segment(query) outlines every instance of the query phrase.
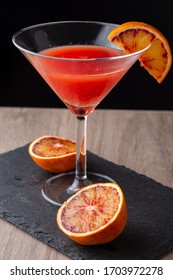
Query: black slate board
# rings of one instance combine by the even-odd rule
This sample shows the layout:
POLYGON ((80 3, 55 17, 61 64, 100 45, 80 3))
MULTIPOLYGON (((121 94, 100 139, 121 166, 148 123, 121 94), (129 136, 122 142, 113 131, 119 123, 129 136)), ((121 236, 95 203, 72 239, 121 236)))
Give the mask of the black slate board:
POLYGON ((120 166, 106 160, 88 152, 88 170, 106 174, 115 179, 124 191, 126 198, 129 212, 128 221, 125 229, 121 235, 111 243, 99 246, 82 246, 75 243, 58 230, 56 219, 57 208, 45 201, 41 194, 41 189, 44 181, 53 175, 40 169, 31 159, 28 153, 28 145, 0 155, 0 217, 12 223, 52 247, 74 259, 93 260, 106 259, 111 260, 122 259, 155 259, 173 247, 173 190, 143 175, 137 173, 123 166, 120 166))

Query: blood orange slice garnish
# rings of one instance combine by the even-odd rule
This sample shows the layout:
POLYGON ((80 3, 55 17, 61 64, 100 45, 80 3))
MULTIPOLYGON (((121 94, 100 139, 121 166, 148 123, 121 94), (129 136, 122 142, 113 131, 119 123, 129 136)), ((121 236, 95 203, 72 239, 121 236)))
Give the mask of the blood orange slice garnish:
POLYGON ((31 142, 31 143, 28 150, 31 157, 35 163, 43 169, 50 172, 57 173, 63 172, 71 170, 75 168, 76 160, 76 143, 72 140, 57 136, 47 135, 46 136, 42 136, 38 138, 31 142))
POLYGON ((139 60, 141 64, 141 66, 145 68, 149 73, 151 75, 156 79, 159 84, 164 80, 168 73, 170 69, 172 62, 172 56, 170 46, 168 41, 162 33, 154 27, 150 25, 143 22, 138 22, 134 21, 132 22, 127 22, 118 26, 112 30, 108 36, 108 40, 112 42, 123 50, 127 53, 132 53, 143 49, 151 44, 151 45, 141 56, 139 60))
POLYGON ((120 235, 124 229, 126 225, 128 215, 127 206, 124 194, 122 190, 118 184, 114 183, 98 183, 85 187, 72 196, 66 201, 62 204, 57 213, 57 223, 60 229, 70 238, 76 242, 83 245, 92 245, 108 243, 120 235))

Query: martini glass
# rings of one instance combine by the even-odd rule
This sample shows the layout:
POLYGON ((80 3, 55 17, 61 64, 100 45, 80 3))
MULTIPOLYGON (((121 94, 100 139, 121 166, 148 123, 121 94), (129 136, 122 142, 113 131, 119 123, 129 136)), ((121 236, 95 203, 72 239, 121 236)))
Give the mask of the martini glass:
POLYGON ((116 24, 97 22, 71 21, 64 21, 62 22, 54 22, 39 24, 25 28, 15 33, 12 39, 13 43, 22 53, 39 73, 55 93, 75 116, 78 124, 77 128, 76 151, 76 170, 72 172, 57 174, 46 181, 42 189, 42 195, 48 202, 54 205, 59 206, 70 196, 86 185, 102 182, 114 182, 114 180, 105 174, 87 172, 86 142, 87 138, 87 116, 93 112, 96 107, 113 88, 137 60, 146 49, 132 54, 125 54, 107 39, 108 34, 117 26, 116 24))

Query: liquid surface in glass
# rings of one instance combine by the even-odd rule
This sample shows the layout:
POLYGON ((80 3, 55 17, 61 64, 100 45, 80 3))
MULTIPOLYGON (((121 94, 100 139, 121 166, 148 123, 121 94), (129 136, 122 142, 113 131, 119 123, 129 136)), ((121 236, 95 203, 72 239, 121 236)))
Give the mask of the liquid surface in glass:
POLYGON ((87 115, 93 111, 94 109, 101 101, 112 89, 122 77, 126 73, 127 69, 119 67, 120 68, 115 70, 116 60, 108 60, 103 58, 119 56, 123 54, 123 52, 115 49, 100 46, 82 45, 76 45, 74 46, 66 46, 53 48, 42 51, 43 52, 39 53, 50 57, 51 58, 33 57, 33 59, 39 60, 36 64, 36 68, 53 90, 72 112, 77 115, 81 112, 82 115, 87 115))

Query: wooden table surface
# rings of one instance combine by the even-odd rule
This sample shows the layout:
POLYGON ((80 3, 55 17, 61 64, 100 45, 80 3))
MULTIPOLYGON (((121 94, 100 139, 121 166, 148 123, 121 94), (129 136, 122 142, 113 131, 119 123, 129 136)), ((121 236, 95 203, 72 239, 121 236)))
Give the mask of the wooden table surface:
MULTIPOLYGON (((145 111, 123 110, 102 110, 96 109, 94 113, 88 117, 88 126, 87 149, 110 161, 130 168, 141 174, 143 174, 167 186, 173 188, 173 111, 145 111)), ((75 140, 76 138, 76 118, 66 109, 26 108, 0 107, 0 154, 24 145, 40 136, 50 134, 69 138, 75 140)), ((46 260, 69 259, 69 258, 23 231, 10 223, 0 219, 0 260, 10 259, 12 260, 29 259, 34 260, 39 259, 46 260)), ((173 250, 161 256, 161 259, 173 259, 173 250)))

